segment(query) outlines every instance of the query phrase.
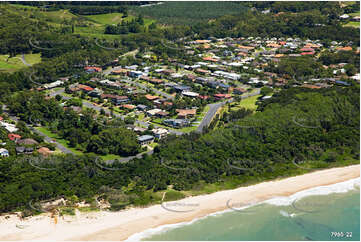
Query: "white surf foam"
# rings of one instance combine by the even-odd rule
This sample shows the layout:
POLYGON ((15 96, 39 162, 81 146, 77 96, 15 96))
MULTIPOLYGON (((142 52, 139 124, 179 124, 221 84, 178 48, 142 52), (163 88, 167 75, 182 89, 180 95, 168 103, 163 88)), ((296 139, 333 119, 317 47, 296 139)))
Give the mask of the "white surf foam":
MULTIPOLYGON (((330 185, 325 186, 321 186, 298 192, 288 197, 277 197, 257 203, 250 205, 233 209, 229 209, 209 214, 203 217, 194 219, 189 222, 183 222, 175 224, 163 225, 156 228, 149 229, 139 233, 134 234, 127 239, 126 242, 139 241, 145 238, 148 238, 154 235, 166 232, 172 229, 192 224, 193 223, 212 216, 216 216, 222 214, 230 212, 234 212, 236 210, 240 210, 255 206, 263 203, 279 206, 287 206, 291 204, 298 199, 309 196, 318 195, 326 195, 334 193, 345 193, 360 187, 360 178, 356 178, 347 181, 330 185)), ((280 212, 282 216, 293 217, 297 214, 290 214, 286 212, 281 210, 280 212)))
POLYGON ((360 186, 360 178, 355 178, 357 179, 353 179, 343 182, 325 186, 321 186, 302 191, 296 193, 290 196, 286 197, 276 197, 265 201, 262 203, 265 203, 277 206, 286 206, 290 205, 295 201, 304 197, 316 195, 326 195, 334 193, 345 193, 349 191, 354 190, 355 188, 360 186))

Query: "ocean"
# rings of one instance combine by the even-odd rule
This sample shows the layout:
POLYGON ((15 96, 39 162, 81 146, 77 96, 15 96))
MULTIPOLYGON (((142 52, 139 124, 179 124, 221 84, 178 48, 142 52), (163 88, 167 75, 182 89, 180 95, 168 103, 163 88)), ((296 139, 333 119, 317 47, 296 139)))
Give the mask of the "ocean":
POLYGON ((355 179, 348 181, 328 186, 318 187, 297 193, 289 197, 280 197, 271 199, 267 201, 244 208, 235 208, 231 207, 226 211, 220 212, 186 223, 162 226, 158 228, 148 230, 130 237, 128 241, 139 240, 157 241, 198 240, 225 240, 258 241, 262 240, 267 241, 278 241, 287 240, 291 241, 316 240, 326 241, 327 240, 335 240, 360 241, 360 179, 355 179))

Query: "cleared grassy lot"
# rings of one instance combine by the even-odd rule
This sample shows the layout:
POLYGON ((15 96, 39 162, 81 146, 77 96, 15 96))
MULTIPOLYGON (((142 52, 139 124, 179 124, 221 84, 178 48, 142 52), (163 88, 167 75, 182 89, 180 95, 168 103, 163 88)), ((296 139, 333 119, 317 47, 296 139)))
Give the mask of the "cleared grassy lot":
POLYGON ((349 27, 360 28, 360 22, 350 22, 344 25, 343 26, 349 27))
POLYGON ((258 95, 254 96, 241 100, 238 104, 231 108, 234 110, 241 108, 244 108, 249 109, 255 111, 257 108, 256 102, 257 100, 261 95, 258 95))
MULTIPOLYGON (((24 68, 28 67, 23 63, 21 59, 21 55, 18 55, 14 57, 10 58, 9 59, 9 55, 0 55, 0 71, 5 72, 13 72, 23 68, 24 68)), ((30 64, 35 64, 41 62, 41 59, 40 54, 26 54, 25 57, 25 61, 30 64)))
POLYGON ((78 155, 82 155, 84 153, 76 149, 71 147, 68 145, 68 141, 59 137, 58 135, 51 132, 51 131, 44 127, 37 127, 35 128, 49 137, 55 140, 59 143, 73 152, 78 155))

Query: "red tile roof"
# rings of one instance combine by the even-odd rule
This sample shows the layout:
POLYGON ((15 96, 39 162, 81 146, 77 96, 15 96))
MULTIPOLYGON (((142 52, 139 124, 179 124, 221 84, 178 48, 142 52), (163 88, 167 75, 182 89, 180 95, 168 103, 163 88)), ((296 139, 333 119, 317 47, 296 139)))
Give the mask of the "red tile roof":
POLYGON ((17 134, 10 133, 9 135, 8 133, 8 138, 13 141, 16 139, 21 139, 21 136, 17 134))

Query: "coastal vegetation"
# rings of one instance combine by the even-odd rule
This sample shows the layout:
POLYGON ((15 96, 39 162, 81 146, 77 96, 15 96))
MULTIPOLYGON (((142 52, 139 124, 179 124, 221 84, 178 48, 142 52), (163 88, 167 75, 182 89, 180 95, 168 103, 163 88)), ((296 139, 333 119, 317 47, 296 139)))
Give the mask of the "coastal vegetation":
MULTIPOLYGON (((97 2, 90 4, 77 2, 67 3, 53 3, 49 6, 32 2, 17 2, 17 4, 1 3, 0 8, 0 88, 0 103, 6 105, 19 120, 17 127, 23 138, 32 138, 54 151, 54 145, 45 143, 42 137, 32 133, 26 125, 28 123, 69 147, 76 155, 58 155, 47 158, 19 155, 0 159, 0 213, 22 210, 24 217, 38 212, 28 204, 63 197, 75 205, 75 201, 85 201, 95 208, 99 198, 110 202, 110 210, 118 210, 130 206, 143 206, 161 202, 163 193, 166 201, 194 195, 228 189, 268 180, 305 173, 313 170, 359 163, 360 107, 359 84, 348 78, 345 85, 333 85, 326 88, 312 89, 292 86, 300 81, 318 78, 329 78, 333 74, 322 65, 346 63, 343 67, 349 77, 359 72, 359 56, 354 54, 359 44, 359 29, 343 26, 338 17, 343 11, 337 2, 216 2, 198 3, 168 2, 150 6, 134 6, 136 2, 97 2), (167 47, 164 43, 184 38, 188 40, 223 38, 227 37, 242 38, 255 37, 270 38, 274 37, 316 39, 325 47, 331 46, 332 39, 341 42, 352 50, 335 52, 321 51, 318 59, 302 56, 282 59, 276 64, 267 65, 264 70, 280 76, 288 76, 293 79, 281 90, 269 87, 261 89, 260 96, 273 95, 270 99, 259 100, 259 96, 240 101, 238 105, 224 107, 222 112, 217 113, 203 134, 191 132, 180 137, 170 135, 160 141, 152 155, 145 154, 126 163, 115 162, 111 164, 103 163, 101 157, 123 157, 137 154, 142 151, 134 131, 127 130, 127 124, 132 124, 136 118, 121 120, 106 117, 104 109, 99 114, 82 106, 82 99, 77 97, 64 102, 61 96, 52 99, 36 91, 40 84, 53 82, 62 77, 69 77, 69 83, 83 82, 92 87, 89 79, 98 75, 85 73, 84 66, 108 68, 114 65, 114 60, 118 58, 117 66, 140 64, 141 60, 131 56, 120 58, 124 53, 136 50, 143 54, 151 49, 149 62, 159 65, 168 65, 172 58, 181 59, 180 64, 191 64, 202 60, 198 48, 190 49, 195 54, 185 56, 185 51, 167 47), (21 62, 22 53, 31 68, 21 62), (81 108, 81 116, 75 112, 81 108)), ((198 107, 199 112, 207 108, 205 100, 182 97, 177 93, 168 112, 175 117, 177 108, 198 107)), ((184 83, 203 96, 212 96, 217 92, 188 81, 184 83)), ((151 106, 152 102, 139 94, 135 99, 137 103, 151 106)), ((8 140, 8 134, 0 128, 0 141, 8 140)), ((10 153, 15 153, 15 144, 9 144, 10 153)), ((193 126, 180 129, 189 131, 198 128, 193 126)), ((64 209, 63 213, 73 214, 73 209, 64 209)), ((0 115, 4 111, 0 105, 0 115)))
POLYGON ((203 135, 193 133, 177 138, 170 136, 155 148, 155 153, 151 156, 145 155, 140 159, 135 159, 127 163, 117 163, 99 166, 95 156, 90 155, 82 156, 67 155, 57 162, 37 164, 49 169, 37 169, 24 159, 10 157, 1 161, 0 194, 0 211, 5 212, 21 209, 31 214, 28 202, 32 200, 37 201, 63 196, 68 197, 75 196, 90 203, 97 194, 102 194, 105 188, 110 195, 116 189, 113 204, 142 205, 160 202, 160 197, 153 195, 159 191, 166 191, 170 187, 185 194, 196 194, 231 188, 261 181, 304 173, 310 170, 359 163, 359 84, 344 88, 336 86, 328 89, 314 90, 292 88, 274 94, 273 98, 260 105, 260 111, 203 135))

